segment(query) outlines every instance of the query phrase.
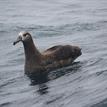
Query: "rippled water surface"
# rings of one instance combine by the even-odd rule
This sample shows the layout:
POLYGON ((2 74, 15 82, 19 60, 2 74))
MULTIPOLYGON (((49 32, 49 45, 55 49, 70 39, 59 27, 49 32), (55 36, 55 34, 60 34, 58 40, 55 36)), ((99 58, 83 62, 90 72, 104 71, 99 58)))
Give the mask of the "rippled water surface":
POLYGON ((22 0, 0 0, 0 107, 107 107, 107 0, 22 0), (24 56, 23 47, 21 43, 14 47, 12 44, 14 40, 16 40, 18 33, 24 30, 29 31, 32 35, 34 39, 36 46, 42 51, 54 45, 59 44, 70 44, 77 45, 81 47, 83 53, 71 66, 62 68, 52 72, 48 75, 49 80, 45 80, 46 78, 40 83, 36 84, 36 83, 32 84, 31 79, 27 77, 24 73, 24 56))

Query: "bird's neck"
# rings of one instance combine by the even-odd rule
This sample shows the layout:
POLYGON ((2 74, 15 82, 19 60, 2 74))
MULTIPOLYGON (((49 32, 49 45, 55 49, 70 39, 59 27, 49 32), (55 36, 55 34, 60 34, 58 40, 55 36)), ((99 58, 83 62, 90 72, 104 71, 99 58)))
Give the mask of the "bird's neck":
POLYGON ((32 65, 35 64, 35 65, 40 63, 41 61, 41 54, 35 46, 33 40, 30 41, 28 41, 23 43, 24 47, 25 55, 25 64, 30 65, 34 66, 32 65))

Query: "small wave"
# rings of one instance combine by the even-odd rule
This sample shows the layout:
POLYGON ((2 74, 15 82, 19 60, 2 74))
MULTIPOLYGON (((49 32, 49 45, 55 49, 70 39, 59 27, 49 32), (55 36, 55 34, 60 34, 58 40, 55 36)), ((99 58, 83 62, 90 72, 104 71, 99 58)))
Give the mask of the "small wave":
POLYGON ((99 72, 96 72, 97 77, 98 76, 104 73, 105 72, 107 72, 107 70, 103 70, 99 72))
POLYGON ((93 59, 88 62, 87 66, 93 66, 97 64, 104 59, 102 58, 96 58, 98 59, 93 59))
POLYGON ((59 96, 55 98, 48 101, 46 101, 46 103, 47 105, 57 101, 63 97, 63 95, 59 96))
POLYGON ((11 102, 5 102, 1 104, 0 103, 0 107, 6 107, 12 104, 11 102))
POLYGON ((104 100, 96 104, 94 104, 90 107, 107 107, 107 99, 104 100))

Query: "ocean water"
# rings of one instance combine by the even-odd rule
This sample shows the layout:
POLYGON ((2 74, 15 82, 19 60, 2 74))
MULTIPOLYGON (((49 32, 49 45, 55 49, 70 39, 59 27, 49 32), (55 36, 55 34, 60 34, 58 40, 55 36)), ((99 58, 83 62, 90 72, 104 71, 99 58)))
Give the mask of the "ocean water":
POLYGON ((107 0, 22 0, 0 0, 0 107, 107 107, 107 0), (15 46, 12 45, 13 41, 17 38, 19 31, 27 31, 31 33, 36 45, 41 52, 48 48, 54 45, 61 44, 66 44, 77 45, 82 48, 82 56, 75 60, 75 61, 71 66, 62 68, 51 72, 48 76, 49 79, 40 83, 32 84, 31 79, 24 74, 24 53, 22 44, 20 43, 15 46))

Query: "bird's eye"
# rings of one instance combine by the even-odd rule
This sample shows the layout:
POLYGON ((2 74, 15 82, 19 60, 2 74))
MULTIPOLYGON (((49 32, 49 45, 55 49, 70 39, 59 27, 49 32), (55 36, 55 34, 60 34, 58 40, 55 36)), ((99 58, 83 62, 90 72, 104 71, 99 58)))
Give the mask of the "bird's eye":
POLYGON ((25 37, 26 37, 26 34, 22 35, 25 37))

